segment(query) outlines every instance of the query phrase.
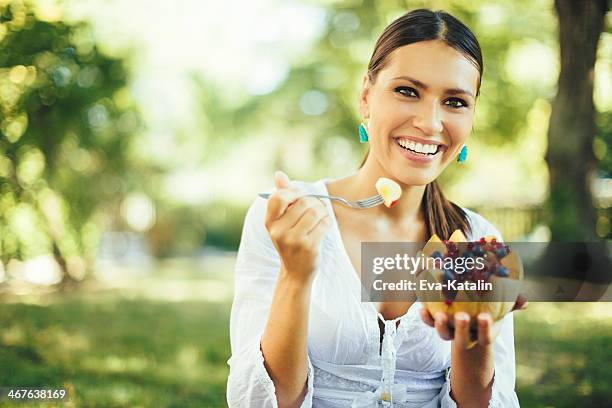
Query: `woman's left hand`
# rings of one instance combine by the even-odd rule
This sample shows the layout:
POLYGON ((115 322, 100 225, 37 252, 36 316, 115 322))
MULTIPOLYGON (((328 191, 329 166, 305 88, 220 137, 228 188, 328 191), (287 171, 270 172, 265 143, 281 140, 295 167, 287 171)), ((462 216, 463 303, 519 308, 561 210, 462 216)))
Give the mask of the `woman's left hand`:
MULTIPOLYGON (((450 320, 448 314, 438 311, 434 317, 424 306, 420 311, 422 320, 430 326, 435 328, 442 339, 447 340, 453 340, 456 346, 462 349, 467 349, 472 347, 477 343, 482 346, 487 346, 492 345, 500 330, 502 321, 494 322, 490 313, 485 312, 478 314, 475 326, 476 330, 472 329, 472 333, 470 333, 470 316, 464 312, 458 312, 453 316, 454 328, 449 324, 450 320)), ((524 297, 519 295, 512 310, 523 310, 527 308, 528 303, 524 297)))

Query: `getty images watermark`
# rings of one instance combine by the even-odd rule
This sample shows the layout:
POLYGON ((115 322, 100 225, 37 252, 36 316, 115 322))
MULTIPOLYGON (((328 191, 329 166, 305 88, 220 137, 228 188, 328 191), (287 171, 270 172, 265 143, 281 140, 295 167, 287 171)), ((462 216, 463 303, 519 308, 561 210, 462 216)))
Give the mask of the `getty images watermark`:
POLYGON ((422 301, 478 301, 515 302, 517 290, 531 302, 612 301, 612 244, 608 242, 530 242, 488 243, 481 245, 477 242, 458 243, 456 247, 441 242, 438 251, 423 253, 424 243, 396 242, 363 242, 361 248, 361 282, 362 302, 398 301, 413 301, 417 298, 422 301))
POLYGON ((432 257, 426 256, 422 253, 412 256, 407 253, 397 253, 393 256, 381 256, 373 258, 371 270, 373 274, 380 275, 388 271, 401 271, 410 275, 413 279, 399 279, 399 281, 388 281, 381 278, 373 280, 372 287, 375 291, 425 291, 430 290, 440 291, 444 290, 455 291, 461 290, 472 291, 493 291, 493 283, 482 280, 470 281, 462 279, 465 274, 475 270, 484 270, 487 266, 487 261, 484 256, 469 256, 445 257, 438 253, 432 257), (448 273, 443 281, 432 281, 428 279, 414 279, 417 273, 430 270, 453 271, 448 273))

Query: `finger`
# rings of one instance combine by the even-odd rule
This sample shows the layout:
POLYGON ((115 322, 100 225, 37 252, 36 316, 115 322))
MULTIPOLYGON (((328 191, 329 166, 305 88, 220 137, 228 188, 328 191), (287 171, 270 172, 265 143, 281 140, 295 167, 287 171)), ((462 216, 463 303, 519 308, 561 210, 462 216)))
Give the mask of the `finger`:
POLYGON ((454 341, 459 348, 463 349, 467 349, 470 342, 470 338, 469 327, 470 317, 467 313, 463 312, 457 312, 454 317, 454 324, 455 328, 454 333, 454 341))
POLYGON ((429 326, 434 328, 435 322, 431 314, 427 308, 423 307, 420 311, 421 319, 429 326))
POLYGON ((293 229, 297 231, 300 231, 305 234, 309 234, 319 226, 320 222, 324 220, 329 215, 326 208, 321 206, 317 206, 311 207, 307 210, 294 226, 293 229))
POLYGON ((327 210, 318 199, 311 197, 300 197, 285 213, 279 221, 279 226, 286 229, 295 229, 301 233, 305 234, 313 228, 320 219, 327 215, 327 210))
POLYGON ((435 320, 435 327, 440 337, 446 340, 452 340, 452 336, 450 332, 448 325, 448 318, 446 314, 442 312, 439 312, 434 316, 435 320))
POLYGON ((283 172, 279 170, 275 172, 274 176, 275 186, 277 189, 281 189, 290 187, 290 180, 288 176, 283 172))
POLYGON ((492 319, 489 313, 481 313, 477 316, 478 332, 478 340, 479 344, 484 345, 488 345, 492 343, 491 329, 492 323, 492 319))
POLYGON ((309 231, 307 235, 310 240, 314 243, 319 243, 331 225, 331 218, 327 215, 318 221, 315 227, 309 231))
POLYGON ((280 218, 287 210, 288 207, 306 193, 304 191, 296 189, 283 189, 272 193, 268 200, 268 203, 266 215, 266 225, 280 218))

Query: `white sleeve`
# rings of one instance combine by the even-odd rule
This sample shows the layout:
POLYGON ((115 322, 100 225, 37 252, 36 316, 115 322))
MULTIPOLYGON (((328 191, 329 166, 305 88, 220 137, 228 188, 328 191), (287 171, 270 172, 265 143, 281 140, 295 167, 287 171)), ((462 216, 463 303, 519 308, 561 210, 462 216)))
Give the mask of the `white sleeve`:
MULTIPOLYGON (((280 260, 277 252, 270 239, 264 224, 267 201, 258 197, 248 210, 245 220, 235 268, 235 289, 230 321, 231 357, 228 361, 230 369, 227 385, 227 401, 230 408, 239 407, 277 408, 277 403, 274 384, 264 365, 264 360, 260 345, 260 340, 266 324, 280 266, 280 260)), ((302 406, 308 408, 312 406, 313 386, 313 369, 309 358, 308 367, 307 393, 302 406)))
MULTIPOLYGON (((491 398, 488 405, 489 408, 513 408, 520 407, 518 399, 515 390, 515 360, 513 328, 513 313, 508 313, 502 320, 502 326, 500 332, 493 345, 494 355, 494 372, 491 398)), ((456 402, 450 397, 451 385, 450 374, 452 368, 447 373, 446 381, 440 393, 441 408, 457 408, 456 402)))

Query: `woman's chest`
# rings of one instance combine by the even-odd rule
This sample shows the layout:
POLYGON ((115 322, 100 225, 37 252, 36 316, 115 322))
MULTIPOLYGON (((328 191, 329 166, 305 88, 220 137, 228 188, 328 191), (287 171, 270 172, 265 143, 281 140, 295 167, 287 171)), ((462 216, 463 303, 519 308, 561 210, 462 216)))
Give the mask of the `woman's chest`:
MULTIPOLYGON (((371 306, 343 300, 343 296, 337 293, 334 309, 329 309, 329 302, 313 302, 310 315, 308 345, 310 358, 332 364, 381 366, 381 334, 377 313, 371 306)), ((392 337, 392 342, 397 356, 396 365, 397 369, 416 371, 438 371, 443 370, 450 365, 450 343, 441 339, 434 330, 421 321, 419 314, 420 305, 417 301, 400 320, 400 323, 392 337)))
MULTIPOLYGON (((355 276, 361 279, 362 275, 362 243, 367 242, 418 242, 422 235, 420 227, 414 225, 414 228, 396 227, 391 226, 388 222, 375 222, 365 219, 353 219, 347 216, 342 216, 342 211, 337 218, 338 229, 341 239, 338 245, 338 253, 346 252, 349 263, 348 268, 354 272, 355 276)), ((384 318, 388 320, 397 318, 405 314, 409 309, 416 299, 413 293, 409 293, 408 296, 402 296, 400 300, 396 298, 392 301, 376 303, 375 306, 377 311, 381 313, 384 318)), ((364 271, 367 273, 372 271, 364 271)))
POLYGON ((413 221, 389 219, 370 217, 365 214, 354 213, 355 210, 348 209, 336 204, 332 204, 334 210, 335 218, 341 242, 358 276, 361 270, 361 244, 364 242, 424 242, 426 234, 425 223, 418 221, 413 221))
POLYGON ((407 310, 389 308, 389 304, 374 304, 361 301, 360 286, 346 259, 342 262, 333 249, 328 247, 329 251, 324 252, 320 270, 313 285, 309 322, 308 347, 312 359, 334 364, 380 366, 381 362, 381 343, 384 331, 378 311, 387 307, 384 311, 401 316, 395 330, 390 330, 397 355, 397 369, 416 371, 437 371, 445 369, 450 364, 450 343, 442 340, 433 329, 426 325, 420 318, 420 310, 422 306, 419 302, 403 305, 407 310))

